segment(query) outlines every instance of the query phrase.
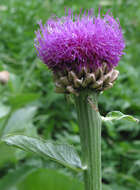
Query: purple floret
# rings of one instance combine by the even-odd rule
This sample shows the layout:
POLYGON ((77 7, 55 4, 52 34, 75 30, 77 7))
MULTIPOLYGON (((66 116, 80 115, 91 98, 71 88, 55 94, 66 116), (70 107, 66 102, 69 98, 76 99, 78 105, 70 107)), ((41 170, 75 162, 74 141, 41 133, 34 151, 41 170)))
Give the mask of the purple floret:
POLYGON ((87 67, 93 70, 99 68, 105 61, 110 69, 116 67, 120 59, 123 54, 123 50, 125 46, 121 28, 118 20, 116 21, 113 16, 106 13, 102 18, 100 14, 96 17, 95 17, 90 9, 88 13, 81 14, 73 16, 73 13, 69 10, 68 16, 60 18, 55 18, 49 19, 45 25, 43 26, 41 22, 39 23, 40 29, 36 33, 35 46, 39 57, 48 67, 54 71, 60 71, 70 70, 79 71, 83 67, 87 67))

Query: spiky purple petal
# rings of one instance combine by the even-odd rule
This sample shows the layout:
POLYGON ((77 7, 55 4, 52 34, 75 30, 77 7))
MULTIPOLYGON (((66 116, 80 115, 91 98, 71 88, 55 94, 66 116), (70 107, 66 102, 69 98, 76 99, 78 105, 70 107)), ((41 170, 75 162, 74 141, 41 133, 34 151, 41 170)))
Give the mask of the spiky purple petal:
POLYGON ((101 66, 104 61, 111 68, 117 66, 120 59, 123 54, 123 50, 125 46, 121 28, 119 22, 114 19, 113 16, 106 13, 102 19, 100 13, 96 18, 93 14, 93 10, 89 10, 87 15, 86 13, 78 15, 73 16, 73 12, 69 10, 67 16, 60 18, 49 19, 45 25, 43 26, 41 22, 39 23, 40 29, 36 33, 35 46, 39 57, 48 67, 54 71, 59 71, 72 70, 79 71, 83 66, 91 69, 95 69, 101 66))

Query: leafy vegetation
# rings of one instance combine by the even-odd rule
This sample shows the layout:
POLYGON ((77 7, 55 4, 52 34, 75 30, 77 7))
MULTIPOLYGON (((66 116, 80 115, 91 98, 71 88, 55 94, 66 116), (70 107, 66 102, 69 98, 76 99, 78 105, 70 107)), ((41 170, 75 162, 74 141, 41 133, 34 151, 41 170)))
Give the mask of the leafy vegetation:
MULTIPOLYGON (((0 85, 0 137, 5 139, 7 135, 26 135, 31 138, 42 138, 48 140, 54 140, 57 142, 74 145, 79 154, 81 154, 79 135, 78 127, 73 103, 71 99, 62 95, 59 95, 54 92, 54 86, 52 76, 45 65, 42 64, 37 57, 33 46, 34 36, 34 31, 38 28, 37 23, 41 18, 44 22, 53 14, 59 16, 64 15, 65 7, 73 8, 74 12, 79 12, 80 8, 87 9, 93 7, 96 13, 100 4, 101 5, 103 14, 106 10, 111 9, 113 15, 119 18, 123 30, 126 43, 125 54, 120 62, 118 68, 120 75, 118 80, 113 88, 103 93, 99 98, 100 113, 104 116, 111 111, 118 110, 127 115, 133 115, 140 120, 140 90, 139 86, 140 66, 139 62, 140 48, 139 28, 140 22, 140 6, 139 1, 126 0, 126 1, 121 0, 117 1, 105 0, 96 1, 90 0, 86 1, 82 0, 71 1, 63 0, 28 0, 23 1, 15 0, 0 0, 0 39, 1 43, 0 50, 0 71, 7 70, 10 74, 10 79, 7 85, 0 85)), ((0 144, 0 189, 7 190, 39 190, 42 185, 44 189, 55 190, 82 190, 83 186, 82 181, 82 173, 69 170, 64 167, 49 160, 28 152, 11 147, 2 142, 0 144)), ((129 121, 126 119, 107 122, 103 122, 102 133, 102 165, 104 190, 140 190, 140 124, 129 121)), ((124 117, 119 111, 117 117, 124 117)), ((116 115, 108 115, 108 117, 116 117, 116 115)))

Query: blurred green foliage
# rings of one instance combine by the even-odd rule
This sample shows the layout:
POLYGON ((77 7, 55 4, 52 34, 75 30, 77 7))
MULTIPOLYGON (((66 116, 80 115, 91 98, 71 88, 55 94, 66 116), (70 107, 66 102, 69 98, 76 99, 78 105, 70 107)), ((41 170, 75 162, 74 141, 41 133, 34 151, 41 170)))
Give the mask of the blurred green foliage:
MULTIPOLYGON (((53 139, 60 142, 66 142, 74 145, 80 154, 80 143, 76 118, 76 114, 74 110, 74 106, 65 96, 54 93, 54 86, 51 72, 39 60, 36 55, 33 43, 35 35, 34 32, 37 28, 37 22, 41 19, 45 22, 51 15, 55 14, 58 16, 64 15, 64 7, 71 7, 75 12, 79 12, 80 8, 88 9, 92 7, 97 12, 100 5, 103 13, 110 9, 114 16, 119 18, 123 30, 126 43, 125 53, 118 67, 120 75, 118 80, 113 88, 103 93, 99 98, 100 113, 104 116, 108 111, 119 110, 126 114, 133 115, 140 119, 140 84, 139 84, 140 70, 139 58, 140 52, 140 40, 139 36, 140 32, 140 3, 136 0, 120 0, 116 1, 106 0, 56 0, 26 0, 22 1, 18 0, 0 0, 0 71, 5 70, 10 71, 10 79, 7 85, 0 85, 0 136, 2 137, 7 134, 24 134, 35 137, 40 136, 46 139, 53 139)), ((83 188, 81 183, 82 179, 81 173, 77 174, 66 169, 49 161, 47 163, 45 160, 30 153, 26 153, 18 149, 12 148, 4 144, 0 144, 0 189, 5 190, 29 190, 36 189, 38 190, 42 184, 43 189, 56 190, 79 190, 83 188), (54 168, 58 168, 57 172, 54 168)), ((113 125, 109 123, 102 126, 102 165, 104 189, 111 190, 140 190, 140 125, 131 123, 127 121, 116 121, 113 125)))

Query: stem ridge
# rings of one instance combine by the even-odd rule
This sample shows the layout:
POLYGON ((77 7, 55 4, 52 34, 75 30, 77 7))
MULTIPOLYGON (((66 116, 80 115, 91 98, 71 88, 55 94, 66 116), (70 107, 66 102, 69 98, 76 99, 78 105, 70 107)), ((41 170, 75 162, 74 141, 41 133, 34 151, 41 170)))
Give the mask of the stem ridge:
POLYGON ((100 190, 102 189, 101 184, 101 118, 98 110, 97 99, 97 93, 91 93, 83 91, 84 92, 81 92, 79 96, 75 98, 76 106, 78 115, 78 119, 80 131, 80 135, 82 150, 82 159, 83 165, 87 165, 87 170, 84 171, 85 190, 100 190))

